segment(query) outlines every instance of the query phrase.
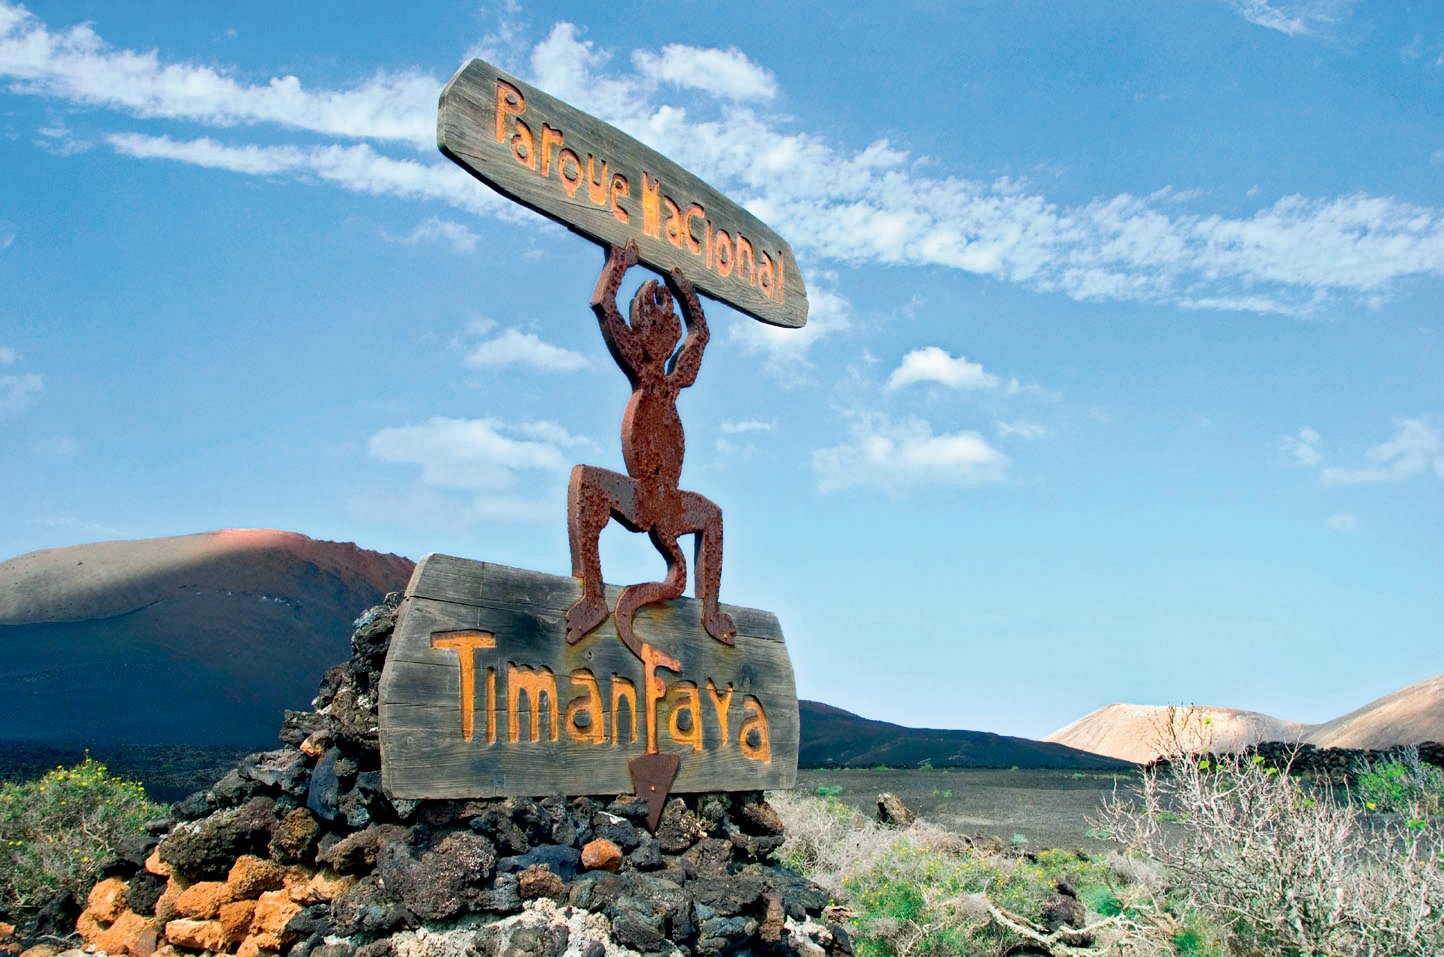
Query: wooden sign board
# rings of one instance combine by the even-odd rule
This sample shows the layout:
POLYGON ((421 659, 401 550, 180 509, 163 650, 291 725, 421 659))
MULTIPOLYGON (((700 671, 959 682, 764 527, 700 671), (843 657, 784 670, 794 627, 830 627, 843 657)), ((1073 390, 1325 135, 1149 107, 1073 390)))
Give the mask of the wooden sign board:
MULTIPOLYGON (((435 554, 422 559, 408 585, 382 673, 379 702, 383 789, 393 799, 631 793, 629 761, 650 751, 682 756, 672 792, 786 789, 795 784, 799 739, 798 709, 792 668, 776 617, 769 612, 724 605, 738 627, 733 647, 711 639, 701 627, 699 602, 686 598, 641 609, 634 620, 637 636, 677 662, 679 669, 645 665, 621 643, 610 620, 575 645, 566 644, 565 611, 581 594, 578 580, 435 554)), ((615 606, 618 588, 607 588, 608 606, 615 606)))
POLYGON ((476 58, 460 70, 445 87, 440 99, 437 137, 441 151, 487 185, 598 243, 621 246, 635 240, 641 262, 664 273, 679 267, 700 291, 764 322, 787 327, 802 327, 807 315, 806 289, 789 244, 757 218, 672 161, 619 130, 476 58))

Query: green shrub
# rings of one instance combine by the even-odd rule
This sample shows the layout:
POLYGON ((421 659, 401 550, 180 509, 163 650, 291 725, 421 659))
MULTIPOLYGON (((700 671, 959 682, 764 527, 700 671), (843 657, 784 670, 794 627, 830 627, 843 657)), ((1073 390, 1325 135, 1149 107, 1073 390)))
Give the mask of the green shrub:
POLYGON ((141 784, 109 776, 106 766, 89 758, 72 768, 57 768, 38 780, 0 785, 0 912, 14 918, 33 910, 59 892, 67 890, 82 897, 98 877, 100 866, 110 855, 115 842, 125 834, 140 831, 142 822, 163 812, 163 808, 148 801, 141 784))
MULTIPOLYGON (((1109 801, 1095 825, 1134 854, 1160 866, 1179 901, 1173 912, 1194 915, 1220 929, 1231 954, 1280 954, 1292 957, 1435 957, 1444 952, 1444 831, 1411 811, 1379 821, 1361 820, 1358 805, 1321 784, 1300 779, 1288 767, 1268 767, 1260 760, 1227 755, 1203 759, 1173 753, 1168 768, 1143 771, 1136 793, 1109 801)), ((1210 953, 1209 936, 1185 925, 1173 936, 1178 953, 1210 953)), ((1379 774, 1381 797, 1400 784, 1397 774, 1379 774)))
POLYGON ((833 798, 842 794, 844 790, 843 786, 839 785, 818 785, 815 789, 815 793, 817 797, 826 798, 833 798))
POLYGON ((1420 761, 1416 748, 1404 748, 1396 758, 1377 764, 1364 761, 1355 769, 1357 796, 1370 812, 1404 815, 1415 820, 1444 813, 1444 772, 1437 767, 1420 761))

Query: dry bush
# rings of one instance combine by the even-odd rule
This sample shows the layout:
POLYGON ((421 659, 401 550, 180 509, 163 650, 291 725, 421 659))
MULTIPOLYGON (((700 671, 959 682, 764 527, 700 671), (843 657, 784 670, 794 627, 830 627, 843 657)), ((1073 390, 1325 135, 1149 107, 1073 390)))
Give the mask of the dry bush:
POLYGON ((1169 766, 1144 770, 1135 794, 1110 800, 1093 824, 1134 853, 1163 866, 1173 893, 1226 928, 1231 952, 1243 955, 1435 957, 1444 952, 1444 837, 1439 826, 1410 815, 1367 822, 1345 795, 1334 795, 1326 784, 1314 785, 1255 756, 1214 756, 1196 745, 1207 740, 1205 717, 1185 714, 1179 723, 1170 713, 1166 730, 1173 738, 1169 766))
POLYGON ((1012 953, 1149 957, 1175 953, 1168 943, 1178 924, 1153 906, 1157 878, 1146 865, 1120 861, 1121 867, 1087 860, 1069 852, 1045 851, 1028 855, 987 851, 936 825, 921 821, 902 831, 885 827, 835 800, 787 792, 768 796, 785 823, 786 840, 780 856, 849 907, 859 955, 866 957, 947 957, 1012 953), (1077 889, 1086 907, 1083 927, 1048 925, 1043 912, 1060 899, 1055 889, 1061 878, 1077 889), (1129 870, 1149 879, 1136 884, 1126 875, 1129 870))

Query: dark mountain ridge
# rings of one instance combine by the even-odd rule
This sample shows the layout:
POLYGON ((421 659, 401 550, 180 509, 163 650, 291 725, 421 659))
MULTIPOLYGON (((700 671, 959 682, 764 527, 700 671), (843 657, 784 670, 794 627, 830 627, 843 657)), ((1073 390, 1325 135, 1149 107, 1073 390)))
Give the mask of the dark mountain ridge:
POLYGON ((887 766, 894 767, 916 767, 924 763, 936 767, 992 768, 1117 769, 1133 766, 1128 762, 1075 749, 1063 745, 980 731, 910 728, 888 722, 869 719, 821 702, 800 700, 801 739, 799 765, 806 768, 887 766))

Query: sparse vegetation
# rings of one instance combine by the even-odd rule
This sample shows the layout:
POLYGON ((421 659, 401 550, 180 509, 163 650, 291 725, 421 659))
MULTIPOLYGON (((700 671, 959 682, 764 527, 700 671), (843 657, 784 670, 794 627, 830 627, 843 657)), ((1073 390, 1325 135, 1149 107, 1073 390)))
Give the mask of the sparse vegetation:
POLYGON ((1158 894, 1151 872, 1119 856, 1100 862, 1072 852, 1046 851, 1026 856, 1002 845, 987 848, 933 825, 921 822, 901 831, 886 828, 834 799, 781 793, 772 800, 786 824, 787 841, 782 848, 783 860, 828 890, 851 911, 854 942, 861 957, 927 957, 1021 953, 1158 955, 1189 952, 1169 949, 1170 934, 1181 927, 1171 918, 1161 923, 1146 909, 1158 894))
POLYGON ((83 896, 97 878, 101 867, 120 837, 140 830, 142 822, 159 815, 163 808, 148 801, 141 783, 111 776, 105 765, 88 758, 73 767, 58 767, 37 780, 0 785, 0 912, 13 918, 25 914, 63 890, 83 896))
POLYGON ((1310 782, 1257 756, 1210 755, 1205 748, 1207 723, 1189 717, 1183 725, 1203 732, 1191 742, 1187 733, 1175 736, 1168 766, 1145 771, 1134 793, 1116 797, 1094 824, 1135 857, 1161 867, 1174 909, 1200 916, 1221 928, 1227 953, 1241 955, 1428 957, 1444 952, 1444 833, 1426 808, 1429 775, 1415 767, 1406 774, 1385 764, 1365 788, 1380 811, 1387 801, 1391 812, 1364 819, 1358 803, 1323 782, 1310 782))
POLYGON ((1357 797, 1368 811, 1389 814, 1408 815, 1412 820, 1444 814, 1444 771, 1437 767, 1420 761, 1417 748, 1401 748, 1394 759, 1377 763, 1362 762, 1354 770, 1357 797))
POLYGON ((779 796, 774 800, 787 825, 786 860, 831 892, 852 917, 849 926, 861 957, 1022 954, 1239 957, 1436 957, 1444 952, 1444 775, 1406 750, 1390 760, 1354 769, 1352 786, 1334 786, 1255 756, 1215 756, 1208 752, 1210 724, 1202 714, 1169 715, 1169 762, 1124 781, 1086 834, 1118 845, 1107 857, 1032 849, 1018 834, 1009 842, 964 838, 923 821, 903 831, 887 829, 833 797, 779 796))

